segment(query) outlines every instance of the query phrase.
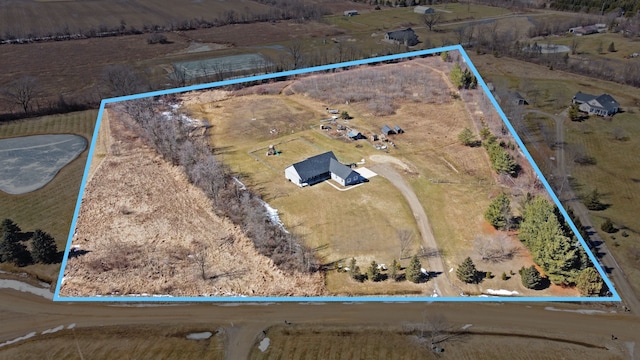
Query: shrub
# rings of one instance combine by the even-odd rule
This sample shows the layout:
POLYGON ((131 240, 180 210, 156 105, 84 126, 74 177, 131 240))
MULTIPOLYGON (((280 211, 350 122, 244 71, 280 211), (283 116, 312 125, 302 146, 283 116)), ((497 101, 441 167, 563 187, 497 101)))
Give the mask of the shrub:
POLYGON ((601 225, 601 230, 602 230, 608 233, 614 233, 618 230, 613 224, 611 220, 607 218, 601 225))
POLYGON ((523 286, 529 289, 538 289, 542 283, 542 278, 540 274, 536 268, 533 265, 528 268, 522 267, 519 272, 520 273, 523 286))

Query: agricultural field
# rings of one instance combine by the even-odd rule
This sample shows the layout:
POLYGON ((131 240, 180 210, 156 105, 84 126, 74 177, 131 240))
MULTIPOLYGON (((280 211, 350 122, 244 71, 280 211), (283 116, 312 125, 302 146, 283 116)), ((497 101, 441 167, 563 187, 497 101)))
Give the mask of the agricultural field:
MULTIPOLYGON (((41 229, 54 237, 60 251, 66 246, 75 205, 87 158, 88 148, 78 157, 60 170, 56 176, 45 186, 37 190, 23 194, 11 195, 0 191, 0 219, 10 218, 20 226, 23 231, 32 231, 36 229, 41 229)), ((60 115, 48 116, 39 118, 8 122, 0 124, 0 138, 9 138, 33 135, 52 134, 75 134, 84 137, 88 143, 92 137, 98 111, 86 111, 60 115)), ((37 264, 14 270, 29 272, 48 282, 54 282, 58 273, 58 265, 43 265, 37 264)))
POLYGON ((507 357, 511 359, 556 359, 560 351, 565 359, 600 358, 609 358, 608 350, 588 343, 547 339, 542 337, 513 334, 476 332, 472 330, 467 331, 444 323, 436 324, 426 324, 406 325, 402 330, 376 327, 344 327, 320 326, 276 326, 269 328, 253 347, 250 358, 258 360, 289 358, 336 359, 438 359, 444 356, 459 359, 486 359, 507 357), (536 353, 522 352, 523 346, 541 348, 536 353), (430 349, 430 341, 435 341, 435 345, 443 353, 436 353, 430 349), (264 339, 269 340, 263 344, 264 339))
POLYGON ((46 356, 58 359, 81 359, 89 357, 93 359, 134 358, 156 358, 191 359, 195 358, 224 359, 224 335, 209 327, 200 325, 191 326, 185 325, 121 325, 117 326, 106 326, 78 329, 73 327, 67 328, 26 341, 3 351, 2 356, 13 359, 31 359, 35 356, 46 356))

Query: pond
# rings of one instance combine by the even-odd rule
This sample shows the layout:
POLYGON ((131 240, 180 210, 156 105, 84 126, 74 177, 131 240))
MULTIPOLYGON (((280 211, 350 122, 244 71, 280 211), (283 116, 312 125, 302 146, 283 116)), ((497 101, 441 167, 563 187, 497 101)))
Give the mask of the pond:
POLYGON ((81 136, 69 134, 52 134, 50 135, 38 135, 12 138, 0 139, 0 190, 9 194, 24 194, 41 188, 51 181, 61 169, 79 156, 87 147, 87 140, 81 136))

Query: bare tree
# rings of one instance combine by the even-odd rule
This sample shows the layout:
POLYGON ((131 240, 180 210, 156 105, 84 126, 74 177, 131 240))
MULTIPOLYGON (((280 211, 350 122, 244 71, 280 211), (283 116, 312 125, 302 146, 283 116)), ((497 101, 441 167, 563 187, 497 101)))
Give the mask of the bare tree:
POLYGON ((130 65, 120 64, 115 65, 109 65, 105 67, 102 72, 102 77, 104 84, 111 96, 115 97, 133 94, 141 92, 145 89, 143 81, 141 79, 130 65))
POLYGON ((294 39, 287 47, 287 51, 290 58, 290 62, 292 69, 297 69, 301 67, 303 63, 304 59, 304 46, 303 42, 299 39, 294 39))
POLYGON ((478 253, 483 261, 495 263, 510 260, 519 253, 519 248, 510 244, 509 239, 507 235, 501 234, 503 235, 489 236, 477 236, 474 240, 478 253))
POLYGON ((39 83, 37 78, 30 76, 23 76, 14 81, 4 89, 3 94, 6 99, 10 102, 19 105, 26 115, 32 110, 32 103, 35 98, 40 95, 39 83))
POLYGON ((170 76, 176 86, 181 87, 187 86, 186 85, 188 78, 187 70, 183 66, 175 65, 177 64, 172 64, 172 69, 173 71, 170 76))
POLYGON ((413 243, 414 234, 413 231, 406 229, 400 229, 396 231, 399 240, 400 246, 400 259, 407 257, 407 252, 410 248, 413 243))
POLYGON ((443 15, 442 16, 442 12, 435 11, 435 12, 425 14, 423 17, 423 21, 430 31, 433 31, 433 27, 438 24, 441 20, 443 15))

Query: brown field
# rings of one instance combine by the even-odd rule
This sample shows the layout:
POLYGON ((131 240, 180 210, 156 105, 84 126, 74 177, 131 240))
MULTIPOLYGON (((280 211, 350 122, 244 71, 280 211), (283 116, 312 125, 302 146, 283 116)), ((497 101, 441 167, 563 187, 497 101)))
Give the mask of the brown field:
POLYGON ((227 220, 216 216, 209 202, 200 190, 189 184, 181 169, 167 164, 122 126, 116 112, 108 111, 108 121, 102 124, 110 126, 111 142, 120 144, 117 152, 97 153, 94 161, 104 157, 95 169, 86 189, 72 244, 79 247, 81 254, 68 259, 60 292, 61 296, 78 296, 148 294, 183 296, 213 295, 217 296, 228 295, 280 296, 289 295, 322 295, 322 275, 286 275, 275 267, 271 261, 257 253, 249 239, 227 220))
POLYGON ((1 356, 17 360, 22 359, 45 358, 56 359, 111 359, 115 358, 128 359, 155 359, 159 358, 186 359, 202 358, 211 359, 224 359, 224 334, 219 333, 214 327, 177 325, 166 325, 152 326, 131 325, 127 326, 110 326, 76 329, 66 329, 47 335, 42 335, 19 344, 3 351, 1 356), (196 340, 186 339, 188 334, 202 332, 210 332, 214 334, 208 339, 196 340))
POLYGON ((622 359, 620 355, 611 354, 606 348, 585 342, 551 338, 544 336, 530 336, 517 333, 501 333, 466 331, 458 329, 449 329, 450 333, 446 333, 436 336, 437 346, 445 350, 441 354, 431 351, 429 330, 418 330, 421 325, 417 323, 415 331, 409 326, 401 331, 378 327, 337 327, 317 325, 285 326, 276 326, 267 330, 265 335, 270 341, 269 347, 264 352, 259 349, 260 340, 255 344, 249 359, 282 359, 286 358, 327 359, 436 359, 444 358, 463 359, 489 359, 504 358, 524 360, 537 359, 557 359, 560 352, 563 359, 622 359), (523 347, 538 349, 534 351, 522 351, 523 347))

